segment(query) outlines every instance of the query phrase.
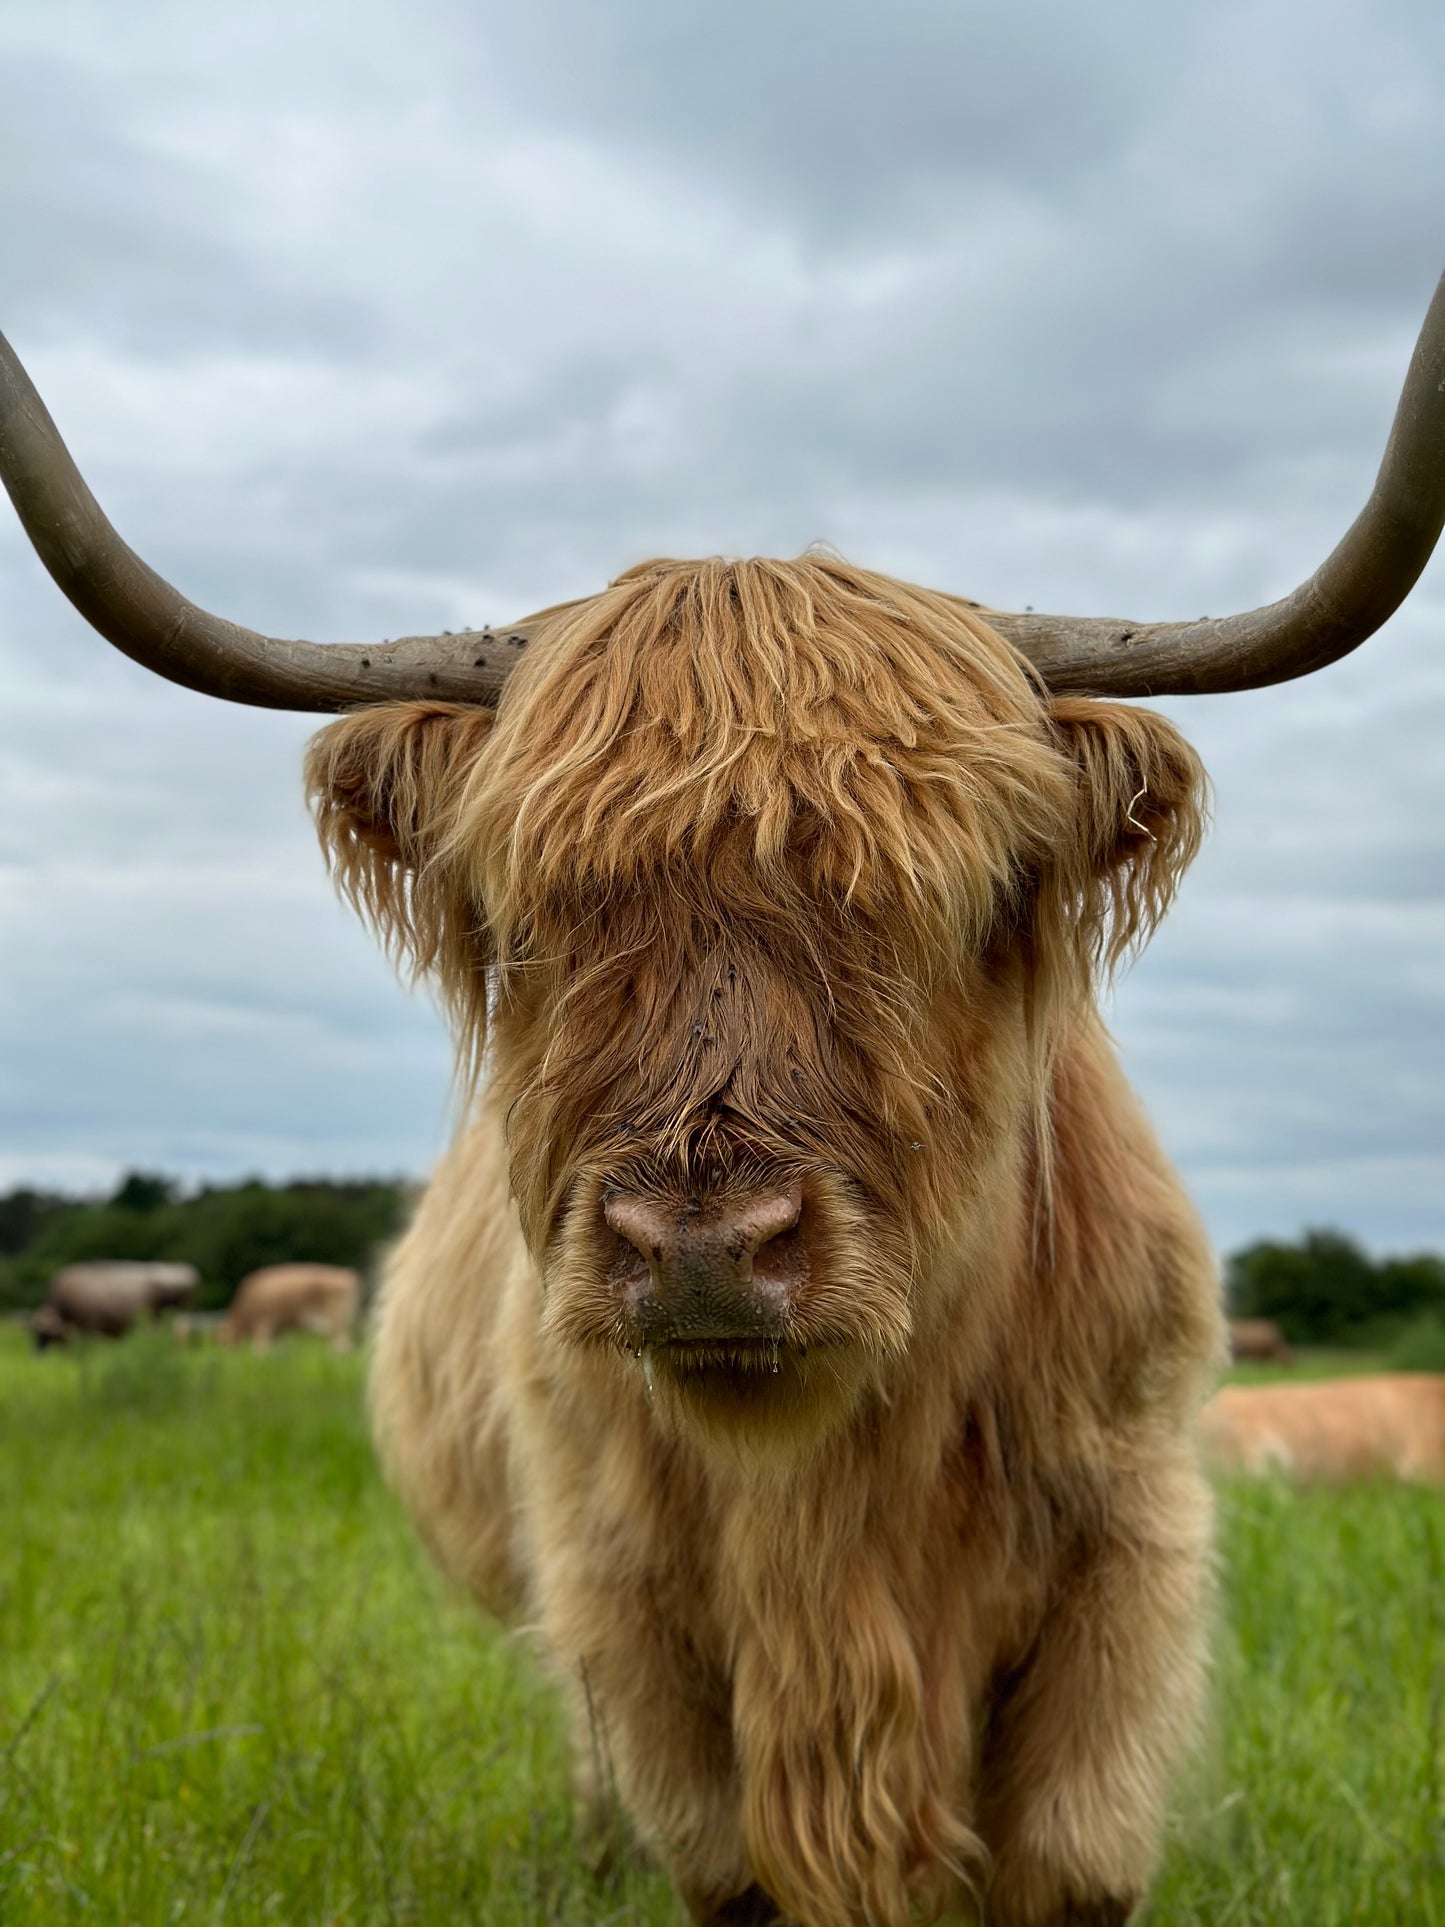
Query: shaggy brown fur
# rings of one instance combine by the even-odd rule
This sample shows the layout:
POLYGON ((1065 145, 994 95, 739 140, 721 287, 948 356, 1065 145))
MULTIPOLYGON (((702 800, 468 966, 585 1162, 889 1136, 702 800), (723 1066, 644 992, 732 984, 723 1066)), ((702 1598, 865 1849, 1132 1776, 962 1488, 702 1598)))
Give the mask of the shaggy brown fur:
POLYGON ((1223 1473, 1259 1475, 1277 1473, 1302 1482, 1342 1482, 1378 1476, 1445 1483, 1445 1375, 1390 1374, 1301 1384, 1224 1388, 1205 1406, 1200 1431, 1210 1460, 1223 1473))
POLYGON ((974 607, 813 555, 796 562, 651 563, 561 616, 518 665, 498 715, 423 703, 358 713, 319 735, 308 766, 322 835, 345 890, 447 998, 466 1067, 487 1067, 474 1117, 435 1179, 385 1285, 373 1377, 374 1421, 391 1474, 438 1559, 493 1612, 536 1627, 572 1706, 584 1760, 596 1753, 698 1921, 787 1918, 814 1927, 896 1926, 984 1897, 990 1923, 1122 1922, 1147 1884, 1169 1771, 1199 1704, 1209 1509, 1189 1430, 1222 1343, 1212 1268, 1198 1224, 1126 1088, 1094 1008, 1093 976, 1147 936, 1199 841, 1204 777, 1192 753, 1159 715, 1085 700, 1050 700, 974 607), (784 1342, 662 1351, 650 1382, 631 1351, 603 1203, 618 1185, 682 1211, 794 1186, 804 1205, 784 1342))

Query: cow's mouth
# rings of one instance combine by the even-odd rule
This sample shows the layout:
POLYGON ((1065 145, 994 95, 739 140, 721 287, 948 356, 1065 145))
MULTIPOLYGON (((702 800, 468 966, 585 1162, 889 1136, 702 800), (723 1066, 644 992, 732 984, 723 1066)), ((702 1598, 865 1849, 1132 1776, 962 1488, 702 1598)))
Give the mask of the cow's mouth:
POLYGON ((638 1389, 662 1424, 680 1424, 748 1451, 806 1448, 854 1402, 867 1367, 864 1353, 842 1337, 803 1338, 795 1333, 788 1338, 715 1335, 624 1348, 624 1361, 638 1389))
MULTIPOLYGON (((786 1398, 817 1377, 808 1364, 811 1355, 827 1350, 836 1361, 846 1348, 841 1340, 719 1335, 701 1339, 680 1339, 643 1345, 632 1343, 625 1347, 641 1374, 649 1396, 664 1384, 680 1392, 723 1396, 730 1392, 752 1401, 768 1400, 773 1393, 786 1398)), ((830 1373, 835 1376, 840 1366, 835 1362, 830 1373)))
POLYGON ((680 1378, 723 1374, 739 1376, 780 1375, 785 1366, 792 1366, 806 1356, 806 1347, 790 1344, 779 1338, 717 1336, 704 1339, 679 1339, 644 1347, 638 1354, 645 1370, 662 1368, 680 1378))

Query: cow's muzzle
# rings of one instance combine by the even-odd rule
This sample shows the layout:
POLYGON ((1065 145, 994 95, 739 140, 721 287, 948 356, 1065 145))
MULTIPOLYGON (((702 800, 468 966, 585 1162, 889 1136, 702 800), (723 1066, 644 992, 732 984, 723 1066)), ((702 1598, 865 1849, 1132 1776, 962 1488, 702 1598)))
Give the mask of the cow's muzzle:
POLYGON ((603 1193, 603 1215, 617 1242, 617 1281, 624 1300, 624 1317, 635 1342, 642 1347, 777 1342, 787 1336, 792 1300, 807 1271, 801 1232, 804 1205, 800 1186, 781 1191, 749 1193, 722 1201, 680 1204, 617 1189, 603 1193))

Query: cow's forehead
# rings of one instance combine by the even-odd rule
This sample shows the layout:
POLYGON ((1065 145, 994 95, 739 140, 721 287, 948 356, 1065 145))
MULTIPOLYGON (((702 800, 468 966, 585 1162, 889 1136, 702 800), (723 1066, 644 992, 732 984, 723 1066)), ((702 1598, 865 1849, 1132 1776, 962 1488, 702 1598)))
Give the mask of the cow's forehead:
POLYGON ((508 687, 504 709, 566 726, 546 733, 560 747, 590 722, 612 737, 622 725, 658 728, 700 752, 719 749, 718 736, 741 730, 789 742, 831 740, 844 745, 911 741, 950 721, 983 713, 1015 719, 1040 708, 1040 687, 1018 653, 991 627, 979 606, 829 560, 807 557, 789 563, 766 559, 644 564, 602 594, 567 606, 534 638, 508 687))
POLYGON ((535 795, 501 845, 501 859, 488 865, 487 906, 499 928, 545 930, 548 949, 646 951, 665 969, 669 945, 698 950, 721 938, 782 954, 835 952, 883 930, 894 953, 937 942, 962 942, 997 923, 998 904, 1056 831, 1067 788, 1056 756, 1025 784, 1010 779, 997 752, 983 764, 910 770, 908 757, 853 755, 845 767, 826 755, 791 757, 774 741, 720 775, 706 766, 601 779, 535 795))
POLYGON ((555 627, 519 671, 464 803, 485 858, 490 896, 522 901, 690 875, 736 904, 755 894, 774 903, 801 886, 859 901, 993 896, 1023 851, 1050 841, 1067 809, 1067 782, 1037 688, 1004 642, 966 605, 806 557, 801 563, 663 565, 584 605, 555 627))

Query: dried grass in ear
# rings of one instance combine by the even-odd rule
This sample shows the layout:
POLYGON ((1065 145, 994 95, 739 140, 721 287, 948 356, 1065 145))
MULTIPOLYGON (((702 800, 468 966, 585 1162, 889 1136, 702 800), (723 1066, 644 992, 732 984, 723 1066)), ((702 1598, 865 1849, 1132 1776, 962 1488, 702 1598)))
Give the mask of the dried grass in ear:
POLYGON ((1081 958, 1091 971, 1113 972, 1124 958, 1142 948, 1171 904, 1183 874, 1198 851, 1208 816, 1208 780, 1197 754, 1166 718, 1149 710, 1079 698, 1055 698, 1049 710, 1060 745, 1077 770, 1078 820, 1075 841, 1056 859, 1054 885, 1063 912, 1072 922, 1081 958))
POLYGON ((492 951, 481 906, 448 855, 447 837, 456 819, 460 798, 494 722, 491 712, 456 704, 406 704, 374 708, 338 719, 313 737, 304 763, 307 792, 328 868, 342 895, 376 932, 393 961, 413 979, 433 978, 462 1038, 465 1063, 475 1069, 485 1044, 487 971, 492 951))

